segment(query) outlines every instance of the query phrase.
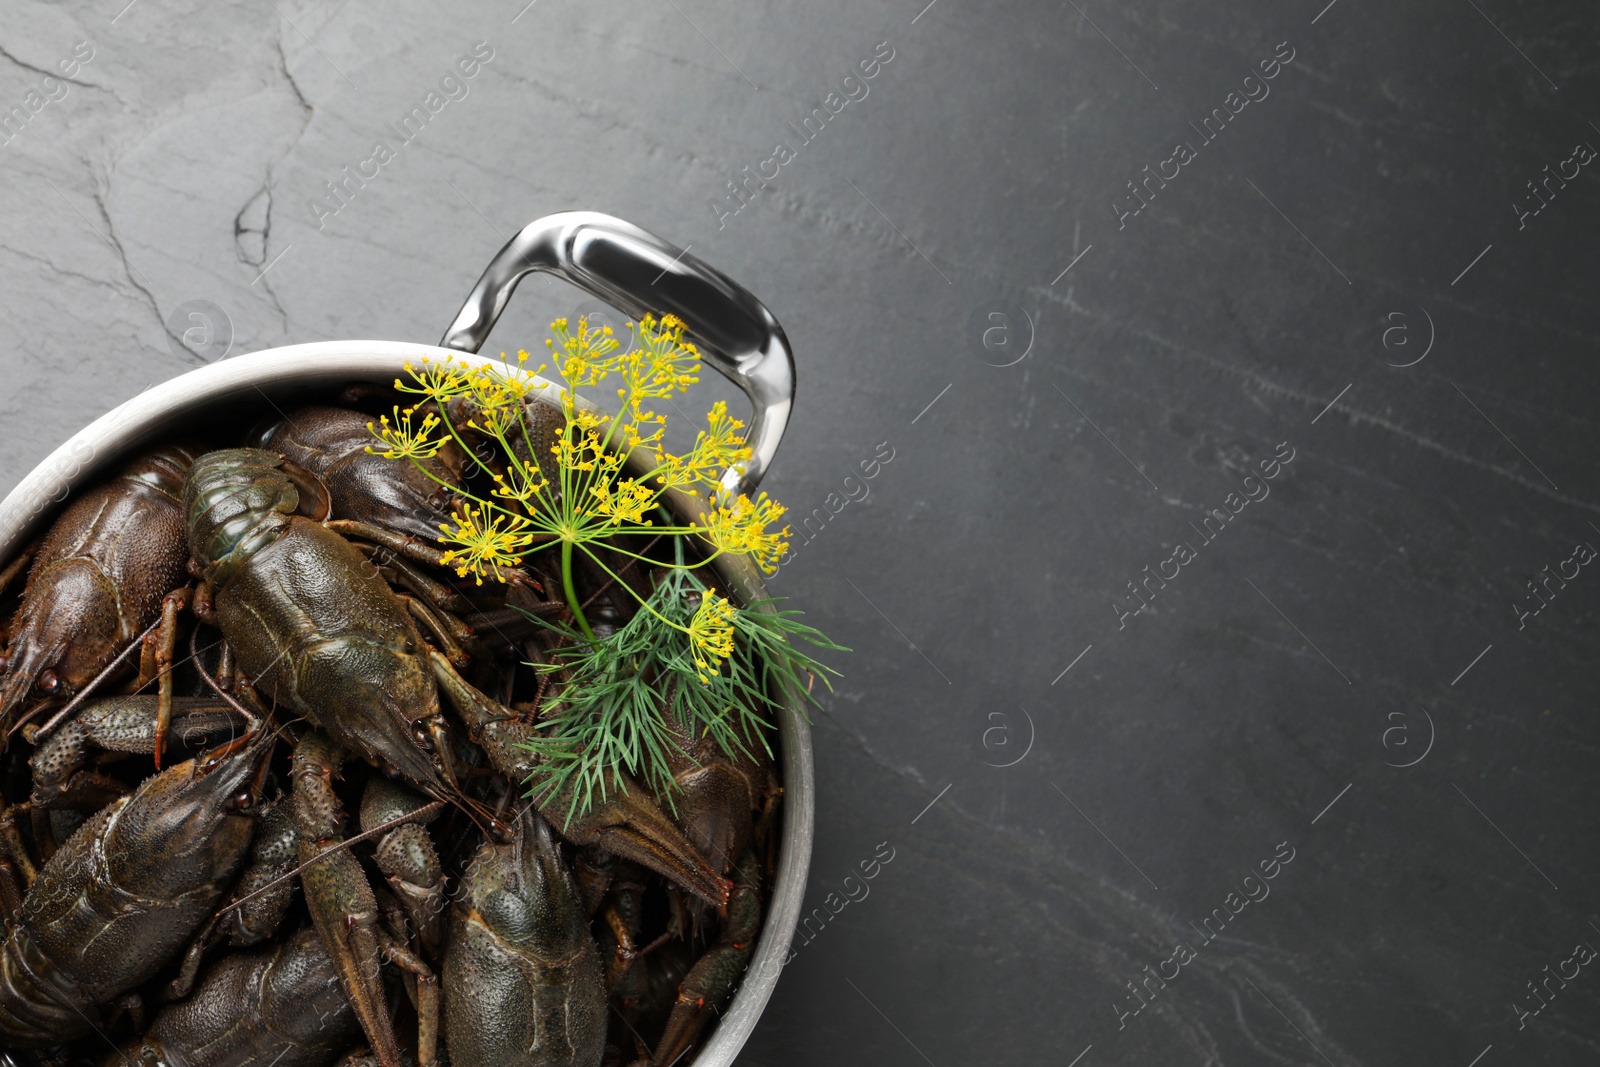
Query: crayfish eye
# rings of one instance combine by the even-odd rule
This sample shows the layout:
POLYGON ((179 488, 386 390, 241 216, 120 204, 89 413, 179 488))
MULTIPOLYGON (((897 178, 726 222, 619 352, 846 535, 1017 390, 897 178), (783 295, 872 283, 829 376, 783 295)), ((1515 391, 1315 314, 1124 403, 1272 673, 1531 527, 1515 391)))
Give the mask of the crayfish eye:
POLYGON ((234 810, 243 811, 249 810, 253 805, 254 801, 252 795, 247 791, 235 795, 231 800, 231 806, 234 810))
POLYGON ((52 670, 46 670, 39 677, 37 682, 38 688, 42 691, 47 693, 56 691, 60 686, 61 682, 59 676, 52 670))
POLYGON ((431 738, 426 727, 419 724, 414 730, 414 738, 419 748, 425 751, 432 751, 433 748, 431 738))

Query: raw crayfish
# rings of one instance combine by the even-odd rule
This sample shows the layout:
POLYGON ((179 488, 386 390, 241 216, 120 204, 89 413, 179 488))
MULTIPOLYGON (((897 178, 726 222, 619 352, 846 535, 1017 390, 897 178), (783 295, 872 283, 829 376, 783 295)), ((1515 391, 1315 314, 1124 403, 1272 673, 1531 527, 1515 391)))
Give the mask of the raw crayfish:
MULTIPOLYGON (((618 774, 619 789, 581 818, 567 819, 568 795, 525 797, 546 691, 567 681, 524 668, 560 640, 527 616, 561 616, 536 575, 515 575, 511 594, 492 602, 457 582, 429 541, 444 499, 398 464, 368 464, 358 449, 361 412, 308 408, 251 439, 267 449, 158 448, 69 504, 42 543, 0 573, 0 592, 32 560, 29 582, 9 623, 0 722, 35 719, 0 760, 0 908, 15 911, 0 957, 0 1043, 16 1065, 93 1063, 98 1059, 147 1067, 316 1067, 341 1063, 597 1067, 602 1062, 684 1063, 715 1008, 731 994, 761 926, 777 783, 768 761, 730 761, 683 736, 672 817, 645 787, 618 774), (183 629, 190 628, 190 658, 175 655, 183 629), (215 746, 162 771, 159 761, 215 746), (345 826, 359 799, 359 830, 345 826)), ((613 590, 617 615, 634 608, 613 590)))
MULTIPOLYGON (((175 444, 148 451, 107 483, 88 490, 68 506, 36 548, 0 571, 0 593, 31 557, 32 567, 19 609, 7 628, 9 643, 0 669, 6 671, 0 689, 0 726, 9 732, 15 711, 33 690, 50 697, 77 693, 108 666, 157 619, 167 594, 184 584, 186 553, 181 495, 186 473, 200 451, 192 445, 175 444)), ((171 662, 171 645, 165 647, 163 668, 171 662)))

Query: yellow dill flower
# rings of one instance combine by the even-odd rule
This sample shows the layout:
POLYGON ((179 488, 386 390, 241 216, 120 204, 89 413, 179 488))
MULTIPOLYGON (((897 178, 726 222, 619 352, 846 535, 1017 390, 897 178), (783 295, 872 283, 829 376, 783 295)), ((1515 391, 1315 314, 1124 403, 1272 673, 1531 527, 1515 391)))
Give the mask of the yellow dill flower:
POLYGON ((643 524, 666 488, 711 495, 711 508, 694 529, 720 551, 747 556, 762 570, 772 574, 791 531, 776 526, 786 510, 764 494, 719 502, 721 475, 752 457, 741 422, 722 401, 713 406, 687 454, 668 455, 663 444, 668 417, 652 405, 686 390, 699 380, 700 352, 685 339, 688 325, 674 316, 644 316, 629 325, 633 342, 624 349, 609 328, 591 328, 587 319, 553 321, 550 364, 565 384, 557 392, 565 424, 536 463, 517 450, 529 440, 526 404, 532 389, 528 352, 501 353, 501 366, 449 359, 405 365, 412 381, 395 385, 438 406, 436 411, 418 404, 372 426, 375 453, 416 461, 436 455, 450 438, 446 425, 491 439, 509 453, 504 467, 478 464, 493 483, 481 498, 459 489, 469 503, 442 530, 449 564, 461 575, 483 576, 513 563, 550 537, 577 544, 605 538, 605 531, 643 524), (577 391, 611 379, 621 410, 614 417, 586 406, 577 391), (624 466, 635 449, 646 449, 655 467, 647 474, 624 479, 624 466))
POLYGON ((683 392, 698 381, 698 359, 682 357, 681 352, 653 354, 641 350, 630 354, 622 368, 628 391, 631 395, 630 406, 636 414, 640 412, 643 400, 653 398, 666 398, 675 393, 683 392))
POLYGON ((483 508, 470 506, 455 511, 452 516, 453 525, 441 523, 442 543, 460 546, 443 553, 442 562, 454 567, 458 576, 474 575, 480 586, 486 572, 493 571, 498 579, 500 567, 515 567, 535 539, 527 531, 528 521, 516 516, 497 514, 485 518, 483 508))
POLYGON ((743 422, 728 415, 726 402, 718 401, 708 414, 708 429, 700 431, 690 451, 684 456, 664 456, 656 474, 663 486, 686 487, 698 484, 714 490, 724 470, 736 463, 749 459, 753 452, 738 433, 744 426, 743 422))
POLYGON ((523 402, 531 388, 530 383, 511 367, 506 355, 502 352, 501 359, 506 369, 502 372, 486 365, 473 366, 461 374, 460 395, 465 397, 471 406, 469 425, 497 437, 504 437, 516 429, 522 417, 523 402))
POLYGON ((634 329, 639 346, 624 357, 621 367, 631 396, 630 404, 635 419, 649 419, 654 417, 643 410, 640 401, 650 398, 665 398, 698 382, 699 356, 693 346, 683 344, 682 339, 686 326, 674 316, 668 315, 658 322, 646 314, 634 329))
POLYGON ((570 331, 568 320, 563 317, 552 322, 552 331, 556 336, 554 340, 547 339, 545 343, 556 358, 556 369, 570 390, 601 383, 616 367, 617 359, 610 356, 619 346, 609 326, 594 330, 589 327, 587 317, 580 317, 576 335, 570 331))
POLYGON ((545 501, 540 497, 549 487, 537 465, 514 463, 509 467, 510 479, 496 472, 492 477, 494 486, 490 491, 492 495, 507 500, 515 501, 521 505, 529 518, 533 518, 545 501))
POLYGON ((615 525, 626 523, 648 526, 652 523, 644 518, 645 513, 654 503, 655 491, 631 479, 624 479, 617 483, 605 482, 592 486, 590 491, 598 500, 595 510, 615 525))
POLYGON ((569 421, 573 428, 583 433, 596 433, 604 427, 608 421, 606 415, 587 408, 579 408, 575 406, 569 417, 569 421))
POLYGON ((424 357, 420 371, 408 362, 404 366, 411 376, 414 384, 408 385, 396 378, 395 388, 403 392, 419 394, 441 405, 469 391, 466 373, 449 359, 438 363, 424 357))
POLYGON ((718 550, 738 555, 747 555, 765 573, 774 574, 790 533, 789 527, 769 531, 767 527, 776 523, 788 510, 763 492, 753 502, 747 495, 740 495, 731 507, 717 505, 706 517, 702 533, 718 550))
POLYGON ((696 450, 705 454, 701 464, 711 470, 705 481, 711 486, 715 486, 723 470, 736 463, 750 458, 753 450, 745 446, 745 438, 738 433, 744 426, 743 421, 728 416, 726 403, 719 401, 708 414, 708 428, 697 435, 696 450))
POLYGON ((735 650, 733 626, 736 610, 727 599, 709 591, 704 595, 698 608, 689 625, 691 651, 699 680, 709 683, 710 677, 719 673, 721 664, 733 656, 735 650))
POLYGON ((497 438, 505 438, 514 433, 520 424, 522 410, 519 402, 497 398, 488 398, 486 402, 481 400, 474 419, 475 427, 497 438))
POLYGON ((414 428, 411 420, 417 408, 413 406, 402 410, 395 407, 396 425, 391 425, 388 416, 381 416, 377 424, 368 421, 367 429, 385 447, 381 450, 368 446, 367 451, 391 459, 426 459, 435 456, 446 443, 444 436, 434 441, 429 438, 430 432, 442 422, 434 413, 426 413, 420 425, 414 428))
POLYGON ((561 466, 569 471, 594 471, 597 458, 603 455, 599 433, 594 429, 585 429, 575 425, 569 427, 570 432, 559 437, 552 449, 561 466))
POLYGON ((624 440, 629 452, 633 449, 642 447, 650 449, 656 453, 659 459, 662 455, 660 447, 664 431, 660 425, 648 435, 640 434, 637 422, 629 421, 623 428, 624 440))

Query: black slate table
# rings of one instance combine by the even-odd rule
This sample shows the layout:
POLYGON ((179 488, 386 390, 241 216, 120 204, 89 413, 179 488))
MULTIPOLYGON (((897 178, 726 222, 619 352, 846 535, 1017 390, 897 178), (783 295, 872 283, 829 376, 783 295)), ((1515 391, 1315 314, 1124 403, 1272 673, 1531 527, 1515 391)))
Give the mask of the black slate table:
MULTIPOLYGON (((1600 1052, 1595 763, 1600 476, 1595 473, 1600 12, 1581 2, 1162 2, 777 4, 508 1, 0 4, 0 318, 2 490, 81 424, 150 384, 227 354, 328 337, 436 340, 490 254, 524 221, 568 207, 607 210, 662 234, 747 284, 785 324, 801 369, 795 423, 766 487, 794 509, 796 547, 772 585, 853 652, 817 720, 818 834, 805 928, 743 1063, 1436 1065, 1591 1064, 1600 1052)), ((491 343, 528 346, 585 300, 553 282, 529 282, 491 343)))

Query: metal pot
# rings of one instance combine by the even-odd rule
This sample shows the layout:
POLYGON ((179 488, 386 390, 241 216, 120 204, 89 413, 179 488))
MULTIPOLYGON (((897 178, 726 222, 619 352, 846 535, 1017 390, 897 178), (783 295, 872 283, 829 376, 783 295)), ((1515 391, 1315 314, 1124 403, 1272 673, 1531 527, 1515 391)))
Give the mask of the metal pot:
MULTIPOLYGON (((792 354, 780 325, 752 294, 696 257, 621 219, 595 212, 565 212, 534 220, 496 254, 437 347, 393 341, 334 341, 287 346, 237 356, 181 375, 136 396, 92 422, 39 464, 0 504, 0 561, 6 560, 40 530, 58 504, 149 442, 183 433, 218 408, 245 403, 281 405, 310 389, 360 382, 388 383, 424 357, 500 363, 476 355, 522 277, 536 271, 556 274, 629 316, 672 313, 685 321, 704 360, 739 386, 753 404, 748 436, 753 458, 722 476, 725 489, 749 492, 760 482, 776 452, 791 412, 795 382, 792 354)), ((696 1060, 698 1067, 725 1067, 734 1061, 772 993, 788 950, 806 885, 814 831, 813 764, 809 728, 799 708, 786 707, 778 720, 784 798, 779 871, 762 932, 744 980, 696 1060)), ((769 596, 758 570, 743 557, 723 555, 712 563, 730 591, 747 603, 769 596)), ((702 505, 677 493, 668 502, 686 520, 702 505)))

